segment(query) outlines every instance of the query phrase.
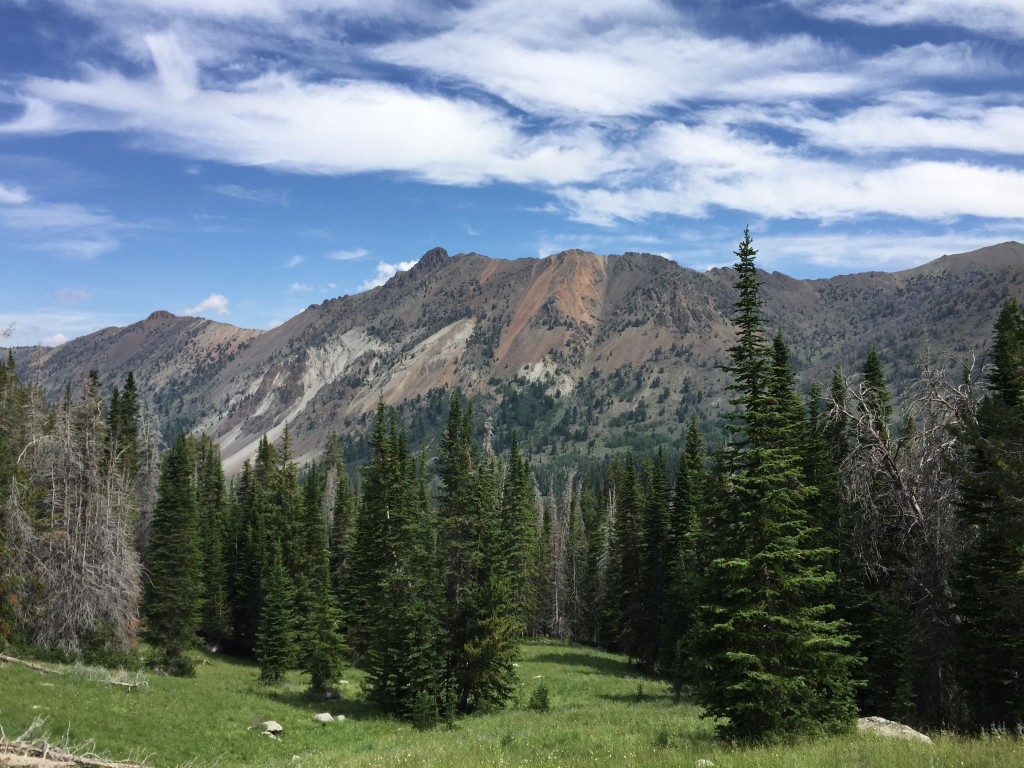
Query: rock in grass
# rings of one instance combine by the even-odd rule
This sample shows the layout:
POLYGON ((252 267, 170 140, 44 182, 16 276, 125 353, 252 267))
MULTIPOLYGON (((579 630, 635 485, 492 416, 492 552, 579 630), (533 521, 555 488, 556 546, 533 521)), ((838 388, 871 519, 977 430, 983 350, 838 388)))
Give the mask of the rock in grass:
POLYGON ((918 741, 929 745, 934 742, 926 735, 921 733, 906 725, 895 722, 877 716, 858 718, 858 732, 893 738, 899 738, 918 741))
POLYGON ((283 726, 277 722, 272 720, 264 722, 265 733, 273 735, 279 734, 283 732, 283 726))
POLYGON ((334 722, 334 717, 329 713, 319 713, 314 716, 314 721, 324 724, 334 722))
POLYGON ((713 761, 706 759, 697 759, 694 764, 694 768, 714 768, 715 763, 714 765, 713 761))

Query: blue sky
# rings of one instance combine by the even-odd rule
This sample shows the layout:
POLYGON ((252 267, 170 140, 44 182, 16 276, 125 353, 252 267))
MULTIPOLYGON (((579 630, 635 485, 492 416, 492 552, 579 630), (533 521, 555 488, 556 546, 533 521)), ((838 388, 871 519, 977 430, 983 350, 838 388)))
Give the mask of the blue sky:
POLYGON ((762 267, 802 277, 913 266, 940 256, 1024 236, 1024 5, 1020 0, 785 0, 672 3, 655 0, 464 0, 458 3, 396 0, 0 0, 0 330, 14 325, 10 344, 56 343, 110 325, 125 325, 160 309, 265 329, 326 298, 367 290, 436 245, 498 257, 541 256, 575 246, 603 254, 637 250, 658 253, 694 269, 729 264, 745 223, 751 226, 762 267))

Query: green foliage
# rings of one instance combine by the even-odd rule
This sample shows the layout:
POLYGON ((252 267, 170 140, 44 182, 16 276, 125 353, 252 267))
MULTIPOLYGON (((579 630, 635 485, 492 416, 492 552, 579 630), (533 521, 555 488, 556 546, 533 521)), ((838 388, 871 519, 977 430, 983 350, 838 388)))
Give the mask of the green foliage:
POLYGON ((294 596, 291 582, 286 569, 280 544, 275 540, 270 549, 270 561, 265 580, 265 592, 259 619, 256 644, 256 654, 259 665, 259 681, 270 686, 280 682, 287 670, 293 666, 297 657, 295 621, 293 610, 294 596))
POLYGON ((548 712, 550 708, 548 687, 544 683, 540 683, 531 693, 527 707, 531 710, 541 712, 548 712))
POLYGON ((735 439, 722 458, 728 475, 720 525, 707 533, 710 553, 703 582, 704 591, 688 641, 695 695, 726 736, 747 740, 761 740, 785 735, 849 729, 854 713, 848 641, 839 622, 828 619, 824 592, 834 576, 825 568, 828 551, 817 546, 813 521, 808 519, 806 504, 816 490, 806 485, 801 465, 801 417, 785 346, 778 337, 772 346, 765 339, 760 297, 749 231, 736 252, 739 297, 735 306, 736 343, 730 348, 733 400, 738 410, 731 428, 735 439))
POLYGON ((1020 397, 1024 380, 1024 314, 1015 301, 1006 301, 995 324, 995 339, 988 392, 979 405, 975 418, 967 423, 962 434, 970 449, 959 476, 962 493, 960 518, 969 534, 969 544, 955 559, 953 575, 955 609, 960 619, 957 629, 957 671, 970 711, 970 721, 974 727, 1011 727, 1024 723, 1024 511, 1019 500, 1024 497, 1024 403, 1020 397))
POLYGON ((146 564, 147 576, 144 595, 145 635, 147 640, 162 652, 158 662, 174 674, 191 674, 191 664, 184 652, 196 644, 202 617, 203 584, 202 577, 202 552, 199 539, 199 514, 194 476, 194 457, 191 443, 182 432, 165 457, 161 472, 146 564))

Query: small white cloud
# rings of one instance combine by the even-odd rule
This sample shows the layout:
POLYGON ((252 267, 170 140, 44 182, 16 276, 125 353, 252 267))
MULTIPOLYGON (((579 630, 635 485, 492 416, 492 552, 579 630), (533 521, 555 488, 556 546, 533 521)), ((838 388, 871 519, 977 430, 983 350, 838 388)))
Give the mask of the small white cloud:
POLYGON ((311 291, 314 287, 311 285, 297 282, 293 282, 288 288, 286 292, 291 294, 298 293, 303 293, 311 291))
POLYGON ((267 330, 273 329, 280 326, 284 322, 276 318, 269 321, 267 325, 267 330))
POLYGON ((376 277, 365 281, 359 287, 358 291, 365 291, 383 285, 392 277, 400 271, 406 271, 412 268, 416 264, 418 260, 413 260, 392 264, 384 262, 379 262, 376 269, 377 273, 376 277))
POLYGON ((186 167, 185 172, 188 175, 200 175, 202 172, 202 167, 196 164, 192 164, 186 167))
POLYGON ((363 248, 358 248, 350 250, 342 250, 336 251, 328 255, 327 258, 334 260, 344 261, 359 260, 365 258, 368 254, 367 250, 363 248))
POLYGON ((182 314, 191 316, 207 314, 214 314, 220 316, 224 316, 229 314, 228 306, 229 302, 228 298, 220 294, 212 294, 195 306, 181 310, 182 314))
POLYGON ((14 205, 18 205, 29 201, 31 197, 23 187, 4 184, 0 182, 0 203, 14 205))
POLYGON ((233 184, 223 184, 208 187, 209 190, 218 194, 235 199, 252 202, 287 205, 287 191, 268 189, 255 189, 233 184))
POLYGON ((62 333, 58 332, 41 340, 40 343, 43 346, 47 346, 51 347, 58 346, 68 341, 68 338, 62 333))
POLYGON ((62 289, 57 291, 55 295, 62 303, 69 304, 75 304, 90 298, 90 294, 84 290, 62 289))
POLYGON ((304 257, 300 255, 292 255, 286 263, 286 267, 291 268, 297 266, 305 261, 304 257))

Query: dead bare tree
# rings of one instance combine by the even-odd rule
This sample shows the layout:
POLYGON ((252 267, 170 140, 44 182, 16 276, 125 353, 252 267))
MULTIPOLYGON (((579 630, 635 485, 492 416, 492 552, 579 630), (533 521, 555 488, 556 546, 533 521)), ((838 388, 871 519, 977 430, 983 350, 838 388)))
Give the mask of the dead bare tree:
POLYGON ((852 429, 852 448, 841 466, 845 496, 856 512, 853 536, 857 552, 868 573, 875 579, 899 578, 909 604, 917 668, 915 691, 920 716, 932 723, 949 722, 954 691, 948 672, 953 638, 951 608, 950 567, 965 541, 956 511, 959 490, 953 467, 963 451, 956 432, 977 406, 974 378, 976 360, 958 361, 964 379, 958 384, 951 381, 949 375, 925 360, 919 377, 897 397, 894 411, 902 416, 903 429, 891 429, 873 407, 874 398, 862 379, 847 379, 845 403, 832 399, 832 419, 845 419, 852 429))
MULTIPOLYGON (((67 397, 47 420, 41 412, 29 417, 30 439, 19 457, 20 472, 6 501, 5 520, 9 553, 8 568, 18 575, 20 618, 35 643, 75 654, 81 651, 86 638, 100 632, 110 633, 108 639, 124 647, 135 640, 142 570, 134 547, 136 510, 134 490, 114 458, 105 458, 103 404, 92 381, 84 383, 77 403, 67 397)), ((37 400, 35 410, 44 407, 37 400)))

